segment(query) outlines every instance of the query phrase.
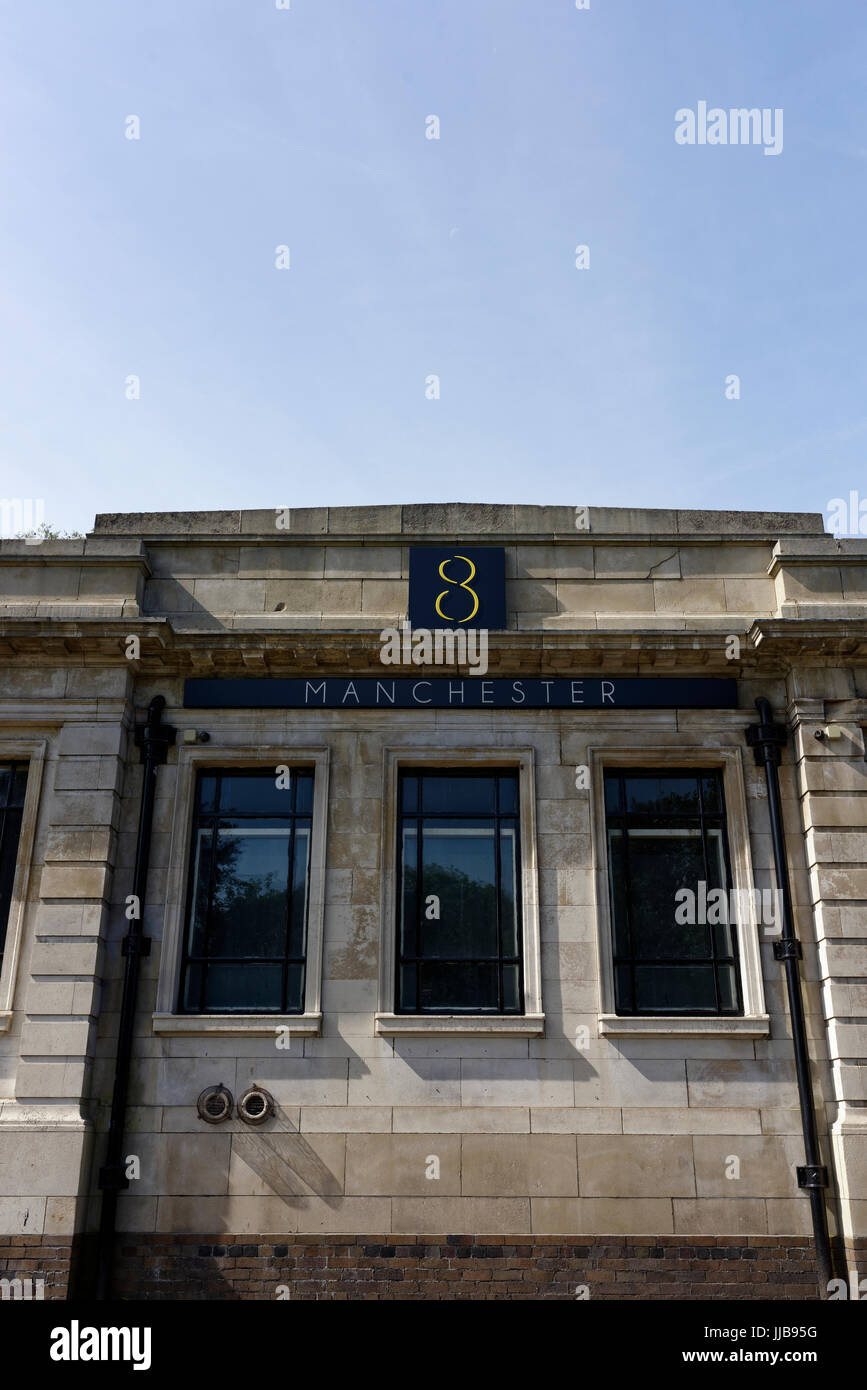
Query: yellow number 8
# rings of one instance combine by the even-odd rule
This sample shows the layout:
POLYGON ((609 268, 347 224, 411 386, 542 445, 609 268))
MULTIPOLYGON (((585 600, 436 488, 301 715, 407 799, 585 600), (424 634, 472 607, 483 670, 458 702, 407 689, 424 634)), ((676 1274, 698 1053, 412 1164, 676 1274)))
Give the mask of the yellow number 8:
POLYGON ((475 577, 476 567, 468 557, 456 555, 444 561, 439 565, 438 570, 441 578, 448 584, 456 585, 471 594, 473 599, 473 609, 466 618, 458 620, 451 619, 441 610, 440 601, 449 594, 447 589, 441 592, 436 599, 435 608, 438 615, 445 621, 469 622, 477 613, 479 606, 479 599, 477 594, 470 586, 470 581, 475 577), (469 566, 470 571, 464 581, 456 581, 448 578, 444 571, 444 567, 451 562, 451 558, 462 560, 469 566))

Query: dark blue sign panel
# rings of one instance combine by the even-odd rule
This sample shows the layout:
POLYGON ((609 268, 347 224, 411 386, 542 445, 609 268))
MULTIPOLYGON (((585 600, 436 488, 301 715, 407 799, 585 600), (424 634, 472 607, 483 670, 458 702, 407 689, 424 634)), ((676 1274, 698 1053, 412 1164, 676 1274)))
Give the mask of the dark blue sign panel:
POLYGON ((457 544, 452 547, 411 547, 410 552, 408 617, 411 627, 433 630, 471 628, 503 631, 506 627, 505 552, 503 548, 467 548, 457 544))
POLYGON ((190 679, 185 682, 184 707, 199 709, 238 708, 380 709, 399 708, 467 709, 688 708, 737 708, 737 682, 733 679, 699 678, 511 678, 352 678, 314 675, 306 678, 190 679))

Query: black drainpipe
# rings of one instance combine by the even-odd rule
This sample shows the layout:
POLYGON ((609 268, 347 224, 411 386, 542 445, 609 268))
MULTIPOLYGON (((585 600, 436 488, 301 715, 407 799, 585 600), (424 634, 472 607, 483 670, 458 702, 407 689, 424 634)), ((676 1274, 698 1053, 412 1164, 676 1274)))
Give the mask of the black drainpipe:
POLYGON ((753 748, 755 760, 765 771, 777 887, 781 896, 783 922, 781 939, 773 943, 774 958, 784 964, 789 1006, 806 1163, 797 1167, 798 1186, 809 1191, 821 1297, 829 1297, 828 1283, 835 1277, 823 1191, 828 1185, 828 1170, 822 1163, 818 1142, 799 964, 804 954, 795 932, 777 767, 788 740, 786 725, 774 723, 769 701, 761 696, 755 702, 761 723, 747 727, 747 743, 753 748))
POLYGON ((132 918, 121 948, 126 960, 118 1033, 115 1074, 105 1162, 99 1173, 98 1185, 103 1194, 97 1252, 95 1297, 99 1300, 110 1299, 118 1192, 129 1187, 129 1179, 125 1176, 124 1131, 137 995, 141 958, 150 954, 150 939, 143 936, 142 928, 151 840, 157 768, 166 762, 168 749, 175 744, 177 730, 160 722, 165 703, 164 696, 156 696, 149 704, 146 724, 135 729, 135 741, 144 769, 132 891, 138 902, 138 915, 132 918))

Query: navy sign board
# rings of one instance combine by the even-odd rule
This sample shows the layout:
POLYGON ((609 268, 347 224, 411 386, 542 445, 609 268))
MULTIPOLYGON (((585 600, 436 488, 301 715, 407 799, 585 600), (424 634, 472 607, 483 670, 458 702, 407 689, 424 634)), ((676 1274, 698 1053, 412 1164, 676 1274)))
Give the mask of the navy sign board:
POLYGON ((450 547, 411 547, 410 551, 408 616, 411 628, 458 630, 462 628, 504 630, 506 626, 505 549, 492 547, 464 547, 458 543, 450 547))
POLYGON ((184 707, 200 709, 280 708, 295 709, 482 709, 486 708, 538 710, 551 709, 715 709, 738 708, 737 682, 730 678, 673 678, 595 677, 447 678, 439 677, 397 678, 344 677, 313 675, 299 678, 191 678, 185 681, 184 707))

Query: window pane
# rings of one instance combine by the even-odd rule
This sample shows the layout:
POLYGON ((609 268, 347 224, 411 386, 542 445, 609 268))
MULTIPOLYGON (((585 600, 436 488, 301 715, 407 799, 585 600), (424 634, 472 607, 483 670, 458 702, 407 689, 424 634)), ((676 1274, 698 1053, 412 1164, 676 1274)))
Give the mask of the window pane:
POLYGON ((7 810, 0 813, 0 962, 2 960, 17 862, 17 855, 21 821, 21 810, 7 810))
POLYGON ((422 898, 426 901, 431 894, 439 899, 439 920, 421 917, 421 955, 436 957, 496 956, 498 950, 495 825, 493 821, 454 819, 423 821, 422 878, 422 898))
POLYGON ((295 798, 294 811, 299 814, 311 814, 313 809, 313 800, 314 778, 312 773, 303 772, 294 774, 295 790, 295 798))
POLYGON ((282 965, 248 963, 240 967, 236 964, 211 964, 207 965, 204 1008, 212 1012, 281 1012, 282 965))
POLYGON ((725 1010, 734 1011, 738 1008, 736 975, 734 965, 719 965, 717 970, 720 998, 720 1007, 725 1010))
POLYGON ((401 778, 401 809, 405 812, 416 812, 418 808, 418 777, 404 774, 401 778))
POLYGON ((621 808, 622 778, 606 775, 604 780, 605 790, 605 801, 606 811, 610 814, 620 814, 621 808))
POLYGON ((635 1003, 632 988, 632 981, 631 968, 626 965, 617 965, 615 969, 615 994, 616 1012, 621 1013, 633 1013, 635 1009, 635 1003))
POLYGON ((471 1012, 497 1010, 499 1006, 497 983, 498 970, 495 963, 445 963, 435 962, 420 964, 420 1006, 427 1010, 446 1012, 471 1012))
POLYGON ((673 966, 635 965, 636 1010, 640 1012, 692 1012, 705 1010, 716 1011, 717 1005, 713 964, 701 965, 673 966))
POLYGON ((198 781, 199 806, 202 811, 208 813, 217 810, 218 780, 217 775, 201 774, 198 781))
POLYGON ((626 810, 631 814, 669 815, 674 814, 699 814, 698 782, 695 776, 655 776, 641 777, 627 776, 625 780, 626 810))
POLYGON ((299 957, 304 955, 308 899, 309 863, 311 839, 311 822, 298 820, 295 824, 293 852, 293 872, 290 910, 289 955, 299 957))
POLYGON ((285 786, 278 787, 276 772, 263 775, 245 775, 223 774, 220 780, 220 796, 219 809, 222 814, 251 813, 263 815, 289 815, 292 809, 292 790, 295 774, 282 775, 280 780, 285 786))
POLYGON ((25 797, 27 780, 27 764, 16 768, 13 778, 10 796, 10 805, 19 807, 23 807, 25 797))
POLYGON ((516 850, 516 828, 507 824, 502 824, 500 830, 501 935, 503 956, 518 956, 517 912, 518 896, 516 850))
POLYGON ((495 780, 493 776, 453 776, 449 775, 435 776, 426 775, 422 779, 422 809, 424 813, 479 814, 493 814, 495 810, 495 780))
POLYGON ((720 774, 715 772, 701 777, 703 806, 706 814, 717 814, 722 811, 721 792, 721 779, 720 774))
POLYGON ((519 967, 515 965, 503 965, 503 1006, 505 1011, 516 1012, 520 1010, 520 990, 519 967))
POLYGON ((189 955, 201 956, 207 953, 207 909, 212 857, 213 831, 209 828, 199 830, 196 837, 196 846, 193 869, 192 899, 192 914, 189 945, 189 955))
POLYGON ((707 925, 675 922, 678 905, 675 895, 679 889, 687 888, 695 896, 695 918, 699 916, 699 883, 704 880, 704 857, 700 830, 652 830, 630 829, 628 836, 628 857, 630 918, 632 929, 632 950, 637 958, 708 957, 712 954, 710 933, 707 925))
POLYGON ((403 965, 400 970, 400 1008, 407 1012, 416 1012, 418 1007, 416 984, 416 977, 417 973, 415 965, 403 965))
POLYGON ((733 926, 737 911, 737 902, 727 890, 727 875, 725 863, 722 831, 717 828, 709 828, 706 833, 707 840, 708 876, 708 890, 722 888, 726 895, 725 905, 720 913, 712 912, 712 917, 719 915, 726 919, 712 926, 717 954, 724 957, 734 955, 734 939, 733 926))
POLYGON ((616 956, 624 956, 629 954, 629 942, 627 908, 627 883, 623 832, 618 829, 608 831, 609 863, 609 883, 613 922, 614 952, 616 956))
POLYGON ((200 1001, 204 967, 199 964, 191 964, 187 966, 182 998, 182 1007, 185 1012, 198 1012, 200 1008, 200 1001))
POLYGON ((220 826, 217 839, 217 860, 209 923, 209 955, 214 956, 283 956, 286 947, 289 853, 289 830, 284 828, 227 829, 220 826))
POLYGON ((287 968, 287 989, 286 1012, 303 1012, 304 987, 304 974, 305 968, 303 964, 290 964, 287 968))
POLYGON ((498 779, 499 789, 499 814, 518 814, 518 774, 501 774, 498 779))
POLYGON ((418 835, 415 823, 403 827, 401 867, 401 920, 400 951, 402 956, 416 956, 417 901, 418 875, 417 867, 418 835))

